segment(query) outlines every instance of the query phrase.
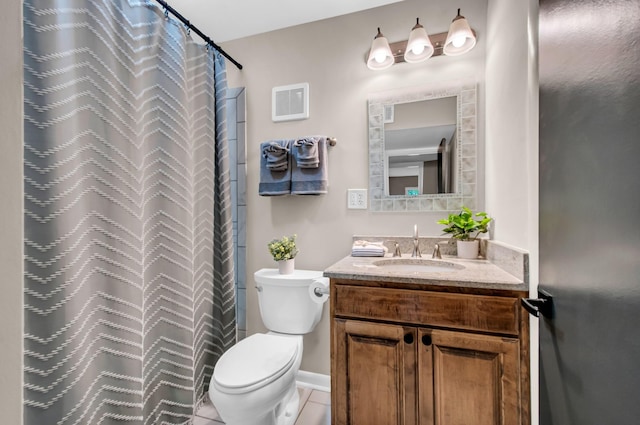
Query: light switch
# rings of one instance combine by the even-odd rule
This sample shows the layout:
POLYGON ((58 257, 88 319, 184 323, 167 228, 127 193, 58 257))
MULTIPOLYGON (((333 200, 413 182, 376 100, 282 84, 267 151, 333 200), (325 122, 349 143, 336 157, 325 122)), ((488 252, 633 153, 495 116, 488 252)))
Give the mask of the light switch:
POLYGON ((367 189, 348 189, 348 209, 367 209, 367 189))

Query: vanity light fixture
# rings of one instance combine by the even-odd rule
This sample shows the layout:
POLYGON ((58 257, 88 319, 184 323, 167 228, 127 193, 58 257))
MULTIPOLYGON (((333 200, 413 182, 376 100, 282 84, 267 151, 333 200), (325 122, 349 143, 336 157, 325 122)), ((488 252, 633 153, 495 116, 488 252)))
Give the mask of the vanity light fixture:
POLYGON ((394 56, 391 51, 388 41, 381 32, 378 26, 378 31, 373 41, 367 60, 367 66, 373 70, 380 70, 388 68, 394 64, 394 56))
POLYGON ((460 14, 460 9, 458 9, 457 15, 453 20, 450 26, 443 50, 444 55, 453 56, 461 55, 471 50, 476 45, 476 38, 465 17, 460 14))
POLYGON ((430 39, 425 29, 419 22, 419 18, 416 19, 416 24, 412 29, 410 33, 406 48, 404 52, 404 61, 410 63, 419 63, 431 57, 434 53, 434 49, 430 39))
POLYGON ((367 68, 374 70, 380 70, 388 68, 395 63, 405 62, 410 63, 418 63, 426 60, 433 56, 445 55, 450 56, 462 55, 472 49, 476 43, 475 33, 470 27, 465 17, 460 14, 460 8, 451 24, 448 32, 428 35, 425 29, 419 22, 419 18, 416 19, 416 23, 410 32, 409 39, 389 44, 388 40, 384 37, 379 28, 366 58, 367 68))

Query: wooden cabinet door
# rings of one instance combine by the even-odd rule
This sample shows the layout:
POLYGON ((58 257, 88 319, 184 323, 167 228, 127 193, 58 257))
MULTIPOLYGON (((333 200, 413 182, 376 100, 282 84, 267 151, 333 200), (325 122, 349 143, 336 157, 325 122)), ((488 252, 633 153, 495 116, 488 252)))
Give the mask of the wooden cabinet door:
POLYGON ((519 399, 519 344, 517 339, 438 330, 420 329, 418 333, 419 425, 516 425, 522 423, 519 399))
POLYGON ((416 344, 417 328, 352 320, 333 319, 333 331, 332 370, 334 386, 332 390, 332 424, 337 425, 416 425, 416 344))

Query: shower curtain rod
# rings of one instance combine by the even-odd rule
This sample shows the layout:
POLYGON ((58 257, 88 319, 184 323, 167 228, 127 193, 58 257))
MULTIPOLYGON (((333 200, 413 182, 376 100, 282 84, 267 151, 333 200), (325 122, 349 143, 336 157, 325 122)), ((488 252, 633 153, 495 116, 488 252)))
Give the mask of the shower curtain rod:
POLYGON ((171 13, 191 30, 192 30, 199 36, 209 45, 215 49, 219 52, 226 58, 234 64, 238 69, 242 70, 244 67, 228 54, 218 45, 210 38, 199 30, 199 29, 192 24, 183 16, 173 8, 167 4, 165 0, 155 0, 163 6, 166 11, 171 13))

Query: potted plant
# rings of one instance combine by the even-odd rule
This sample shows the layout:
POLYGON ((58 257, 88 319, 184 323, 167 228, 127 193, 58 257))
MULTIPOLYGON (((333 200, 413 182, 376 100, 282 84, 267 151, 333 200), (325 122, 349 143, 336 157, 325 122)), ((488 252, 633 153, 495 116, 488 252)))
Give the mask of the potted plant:
POLYGON ((268 248, 274 260, 278 262, 279 274, 292 274, 294 270, 294 259, 298 252, 295 241, 297 235, 284 236, 280 239, 274 239, 268 244, 268 248))
POLYGON ((449 234, 457 240, 457 249, 458 257, 470 259, 477 258, 479 250, 479 242, 477 238, 479 234, 487 232, 489 224, 492 220, 486 212, 478 212, 474 214, 471 209, 462 206, 460 214, 451 214, 445 219, 438 220, 438 224, 445 225, 444 233, 449 234))

